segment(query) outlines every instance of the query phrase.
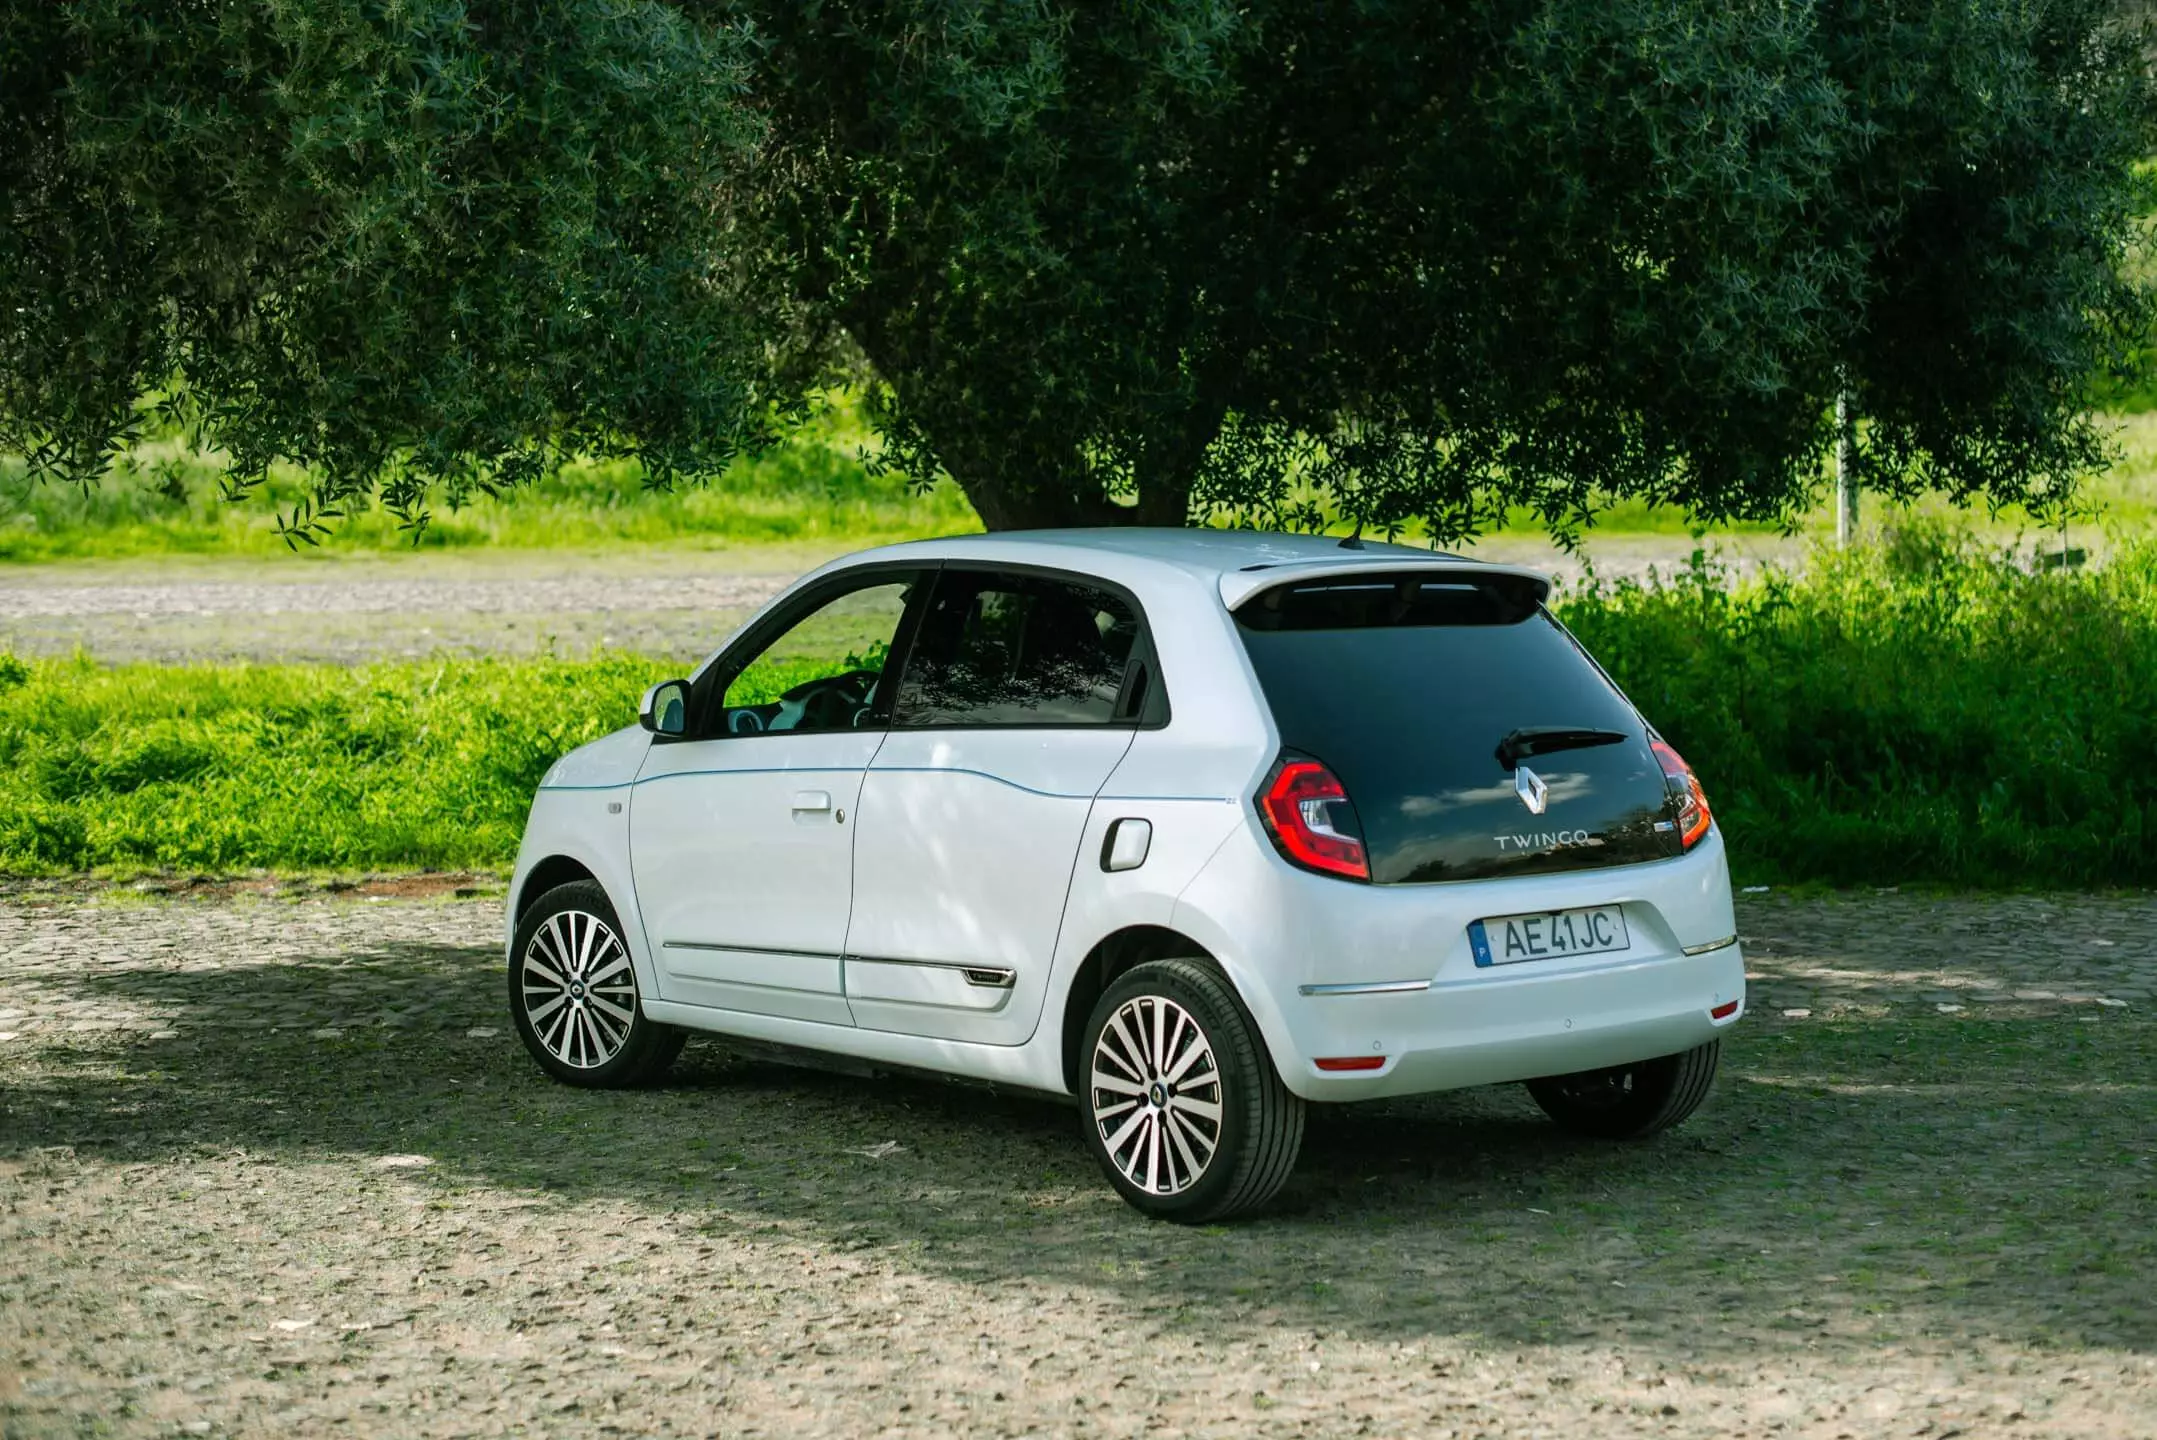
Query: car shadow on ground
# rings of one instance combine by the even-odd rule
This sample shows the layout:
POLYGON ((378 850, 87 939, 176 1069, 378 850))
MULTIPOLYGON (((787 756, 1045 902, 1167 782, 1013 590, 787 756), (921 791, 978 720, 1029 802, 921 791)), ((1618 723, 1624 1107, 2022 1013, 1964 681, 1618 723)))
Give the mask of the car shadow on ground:
POLYGON ((816 1244, 886 1251, 892 1263, 963 1281, 1106 1289, 1159 1313, 1167 1326, 1297 1325, 1398 1340, 1450 1335, 1484 1343, 1629 1343, 1683 1335, 1687 1357, 1743 1366, 1776 1349, 1876 1345, 1885 1339, 2157 1350, 2157 1313, 2146 1301, 2157 1250, 2147 1222, 2157 1191, 2146 1117, 2157 1112, 2157 1028, 2137 1019, 1749 1025, 1736 1032, 1718 1097, 1688 1127, 1640 1145, 1604 1146, 1564 1137, 1514 1088, 1314 1111, 1298 1176, 1270 1214, 1239 1225, 1188 1228, 1145 1221, 1116 1200, 1092 1164, 1068 1104, 917 1077, 858 1078, 746 1058, 699 1038, 667 1084, 640 1092, 581 1092, 541 1077, 501 1013, 499 956, 461 946, 403 945, 207 975, 122 968, 69 978, 73 992, 172 1013, 171 1038, 48 1042, 0 1091, 0 1158, 70 1146, 79 1159, 138 1164, 233 1151, 303 1161, 417 1152, 434 1158, 422 1184, 515 1186, 573 1203, 597 1197, 668 1213, 710 1233, 775 1225, 816 1244))

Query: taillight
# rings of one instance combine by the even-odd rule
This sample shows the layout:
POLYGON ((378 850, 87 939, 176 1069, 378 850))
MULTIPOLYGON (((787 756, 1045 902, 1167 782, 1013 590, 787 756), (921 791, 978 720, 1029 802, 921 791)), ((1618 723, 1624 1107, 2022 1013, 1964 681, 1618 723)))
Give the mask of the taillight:
POLYGON ((1713 818, 1702 786, 1691 768, 1675 749, 1660 739, 1652 739, 1651 746, 1663 773, 1679 803, 1678 827, 1683 847, 1689 851, 1709 830, 1713 818))
POLYGON ((1323 765, 1313 760, 1283 757, 1258 800, 1261 815, 1280 852, 1292 862, 1310 870, 1368 881, 1368 860, 1357 815, 1340 781, 1323 765))

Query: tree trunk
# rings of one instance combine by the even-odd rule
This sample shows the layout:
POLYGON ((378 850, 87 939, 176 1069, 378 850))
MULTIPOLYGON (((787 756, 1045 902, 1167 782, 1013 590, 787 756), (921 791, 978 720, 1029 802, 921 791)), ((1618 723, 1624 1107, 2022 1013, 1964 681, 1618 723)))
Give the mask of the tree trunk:
POLYGON ((1201 404, 1184 412, 1173 425, 1164 421, 1141 449, 1138 467, 1138 493, 1128 523, 1153 526, 1183 527, 1189 524, 1190 498, 1197 472, 1220 427, 1223 412, 1220 408, 1201 404))
POLYGON ((994 459, 983 456, 971 460, 938 444, 945 466, 989 530, 1145 526, 1184 527, 1188 522, 1192 478, 1189 472, 1144 476, 1134 504, 1119 504, 1099 493, 1099 482, 1078 466, 1069 467, 1055 479, 1024 489, 1009 483, 1006 477, 1016 474, 1054 475, 1057 467, 1029 461, 1016 451, 994 459))
POLYGON ((1143 480, 1135 505, 1127 511, 1131 524, 1149 526, 1182 527, 1189 523, 1190 495, 1193 479, 1187 471, 1176 476, 1163 475, 1143 480))
POLYGON ((1100 526, 1118 524, 1124 510, 1099 495, 1097 487, 1073 453, 1059 454, 1059 447, 1014 435, 1010 444, 993 446, 975 441, 972 435, 949 436, 932 433, 940 460, 974 507, 985 528, 992 531, 1100 526))
POLYGON ((1044 425, 997 425, 974 410, 940 426, 937 405, 911 384, 903 344, 886 330, 883 312, 862 296, 849 316, 848 330, 872 366, 892 388, 912 424, 927 437, 942 468, 956 481, 988 531, 1150 525, 1180 527, 1188 523, 1189 500, 1196 469, 1220 424, 1218 409, 1203 417, 1194 412, 1163 423, 1152 443, 1140 442, 1136 503, 1118 504, 1103 492, 1101 479, 1083 464, 1077 437, 1054 434, 1044 425))

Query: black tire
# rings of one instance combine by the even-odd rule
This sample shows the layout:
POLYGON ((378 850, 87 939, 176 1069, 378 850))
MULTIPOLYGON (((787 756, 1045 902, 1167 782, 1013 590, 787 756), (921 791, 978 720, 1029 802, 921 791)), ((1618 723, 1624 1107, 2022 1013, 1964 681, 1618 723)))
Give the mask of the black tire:
POLYGON ((508 977, 509 1002, 515 1028, 540 1068, 560 1082, 590 1088, 622 1088, 651 1083, 664 1076, 686 1041, 683 1031, 652 1021, 644 1011, 618 918, 601 885, 584 879, 547 890, 519 919, 508 977))
POLYGON ((1079 1066, 1079 1098, 1084 1136, 1107 1178, 1128 1203, 1150 1215, 1185 1223, 1203 1223, 1248 1214, 1267 1203, 1288 1179, 1301 1144, 1306 1104, 1284 1086, 1250 1015, 1226 979, 1209 962, 1168 958, 1135 966, 1106 989, 1087 1023, 1079 1066), (1157 1032, 1165 1063, 1150 1060, 1157 1032), (1120 1016, 1123 1024, 1103 1049, 1104 1035, 1120 1016), (1159 1020, 1159 1032, 1143 1028, 1159 1020))
POLYGON ((1591 1138, 1614 1140, 1641 1140, 1681 1123, 1698 1109, 1709 1093, 1719 1066, 1720 1041, 1713 1041, 1690 1051, 1624 1066, 1530 1080, 1525 1085, 1540 1107, 1562 1127, 1591 1138))

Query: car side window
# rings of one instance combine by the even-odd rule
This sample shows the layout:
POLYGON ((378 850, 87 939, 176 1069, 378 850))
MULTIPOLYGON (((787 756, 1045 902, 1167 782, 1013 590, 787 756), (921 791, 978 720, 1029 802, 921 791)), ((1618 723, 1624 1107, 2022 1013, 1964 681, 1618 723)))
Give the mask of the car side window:
POLYGON ((902 728, 1027 725, 1077 726, 1115 724, 1140 626, 1131 603, 1113 592, 1078 582, 1041 577, 946 570, 937 581, 898 691, 892 724, 902 728))
POLYGON ((801 617, 770 641, 728 681, 710 732, 714 736, 788 732, 801 733, 879 727, 884 723, 876 702, 879 682, 905 616, 911 595, 923 578, 910 574, 844 591, 801 617))

